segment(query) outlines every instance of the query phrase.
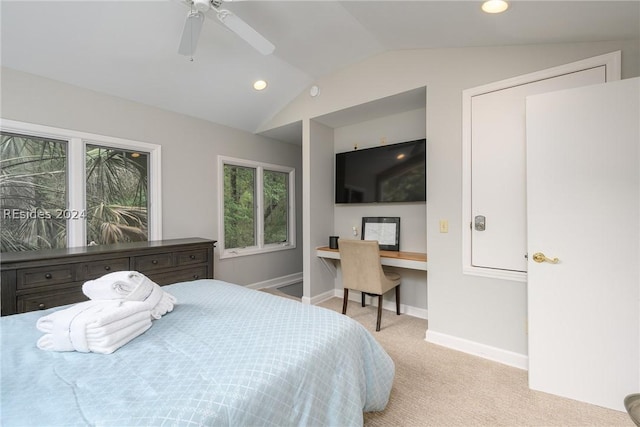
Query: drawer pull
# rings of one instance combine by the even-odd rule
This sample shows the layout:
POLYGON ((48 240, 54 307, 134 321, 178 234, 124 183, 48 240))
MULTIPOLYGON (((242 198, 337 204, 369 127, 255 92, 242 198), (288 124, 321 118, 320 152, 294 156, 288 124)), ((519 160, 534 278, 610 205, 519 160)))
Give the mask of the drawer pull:
POLYGON ((190 254, 190 259, 193 260, 197 259, 196 258, 196 256, 192 254, 191 256, 190 254))
POLYGON ((103 268, 107 271, 110 271, 111 269, 111 267, 107 265, 108 266, 106 266, 103 268))
POLYGON ((41 303, 38 305, 38 309, 40 310, 44 310, 46 307, 47 306, 43 303, 41 303))
POLYGON ((157 263, 158 265, 158 261, 154 259, 153 261, 152 259, 152 264, 156 265, 157 263))
POLYGON ((47 279, 51 279, 52 278, 52 274, 50 273, 46 273, 44 277, 47 279))
POLYGON ((193 275, 194 280, 195 279, 199 279, 199 275, 193 275))

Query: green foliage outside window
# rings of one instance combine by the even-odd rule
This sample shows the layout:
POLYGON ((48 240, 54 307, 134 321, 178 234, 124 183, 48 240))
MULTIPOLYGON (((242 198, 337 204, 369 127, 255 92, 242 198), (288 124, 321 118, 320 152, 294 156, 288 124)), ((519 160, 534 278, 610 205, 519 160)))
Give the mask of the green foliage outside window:
POLYGON ((1 252, 7 252, 66 247, 68 221, 86 221, 87 243, 104 244, 120 242, 147 240, 148 232, 147 196, 148 190, 148 153, 139 153, 87 144, 85 162, 86 186, 86 210, 68 210, 67 142, 24 135, 18 135, 2 132, 0 144, 0 166, 1 252))
POLYGON ((228 164, 224 164, 224 247, 227 249, 253 247, 262 244, 271 244, 282 243, 288 241, 289 211, 289 174, 285 172, 272 171, 258 168, 228 164), (257 237, 258 233, 256 215, 257 192, 262 190, 263 208, 263 242, 258 242, 257 237), (262 171, 262 189, 257 188, 257 175, 262 171))
POLYGON ((264 171, 264 243, 266 244, 286 242, 288 237, 288 173, 272 171, 264 171))
POLYGON ((67 176, 66 172, 67 156, 67 142, 2 133, 0 143, 0 207, 2 214, 0 222, 1 252, 7 252, 66 247, 66 219, 60 215, 67 207, 67 176))
POLYGON ((86 152, 86 178, 87 232, 87 241, 99 244, 105 244, 121 242, 144 241, 148 240, 148 212, 147 203, 148 181, 148 154, 115 149, 92 145, 87 145, 86 152))
POLYGON ((256 169, 226 164, 224 166, 224 224, 225 248, 239 248, 257 245, 255 237, 256 232, 255 215, 255 177, 256 169))

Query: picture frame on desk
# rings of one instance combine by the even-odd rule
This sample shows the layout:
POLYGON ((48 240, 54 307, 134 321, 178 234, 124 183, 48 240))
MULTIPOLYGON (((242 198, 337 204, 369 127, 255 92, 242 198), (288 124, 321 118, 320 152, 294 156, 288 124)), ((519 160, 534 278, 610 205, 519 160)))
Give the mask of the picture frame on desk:
POLYGON ((400 217, 362 217, 362 231, 361 235, 363 240, 377 240, 381 250, 395 251, 399 251, 400 237, 400 217))

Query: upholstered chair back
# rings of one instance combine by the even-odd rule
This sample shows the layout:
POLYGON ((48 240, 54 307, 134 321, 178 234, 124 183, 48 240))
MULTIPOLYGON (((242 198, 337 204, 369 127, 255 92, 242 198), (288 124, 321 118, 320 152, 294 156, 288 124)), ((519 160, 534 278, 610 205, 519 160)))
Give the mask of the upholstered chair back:
POLYGON ((381 295, 394 288, 399 282, 399 277, 396 275, 392 278, 387 277, 383 271, 380 258, 379 245, 377 241, 369 240, 351 240, 341 239, 339 242, 339 248, 341 263, 343 287, 371 294, 381 295))

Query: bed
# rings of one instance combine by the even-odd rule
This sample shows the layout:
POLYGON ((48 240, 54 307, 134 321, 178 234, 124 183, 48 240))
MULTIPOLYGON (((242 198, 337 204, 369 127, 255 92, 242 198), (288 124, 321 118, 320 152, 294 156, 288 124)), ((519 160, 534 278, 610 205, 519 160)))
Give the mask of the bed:
POLYGON ((150 329, 112 354, 42 351, 34 345, 42 334, 34 327, 38 318, 57 309, 0 317, 2 379, 0 424, 4 426, 45 425, 155 426, 159 425, 206 426, 342 426, 363 425, 363 412, 383 410, 387 404, 394 376, 394 363, 374 338, 356 321, 332 311, 217 280, 196 280, 162 287, 179 301, 173 311, 154 321, 150 329))

